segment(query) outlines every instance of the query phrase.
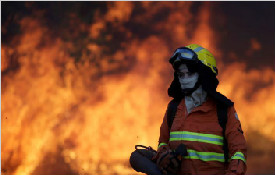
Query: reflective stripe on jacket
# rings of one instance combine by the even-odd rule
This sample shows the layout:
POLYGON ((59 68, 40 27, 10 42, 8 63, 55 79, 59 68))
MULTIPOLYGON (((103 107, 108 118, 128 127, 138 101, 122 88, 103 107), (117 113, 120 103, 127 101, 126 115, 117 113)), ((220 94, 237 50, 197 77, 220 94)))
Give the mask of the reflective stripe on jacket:
POLYGON ((176 149, 181 143, 185 144, 187 148, 188 156, 185 156, 181 165, 180 175, 209 175, 220 174, 218 175, 227 174, 244 174, 246 170, 246 156, 247 148, 240 122, 236 116, 236 112, 233 106, 228 108, 228 117, 225 134, 228 143, 229 153, 229 165, 225 164, 223 147, 224 141, 222 132, 223 130, 219 124, 218 119, 215 100, 209 98, 200 106, 194 108, 192 112, 187 114, 184 99, 179 104, 170 132, 168 131, 167 116, 165 115, 160 130, 160 134, 158 152, 168 149, 176 149))

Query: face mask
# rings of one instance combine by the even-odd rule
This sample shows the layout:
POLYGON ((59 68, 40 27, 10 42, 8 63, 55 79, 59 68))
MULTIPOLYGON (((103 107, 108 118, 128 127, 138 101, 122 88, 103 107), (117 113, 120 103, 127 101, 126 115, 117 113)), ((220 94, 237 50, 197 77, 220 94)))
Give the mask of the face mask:
POLYGON ((199 76, 200 75, 196 72, 194 73, 190 73, 188 70, 187 66, 184 64, 183 64, 179 67, 179 71, 178 75, 179 81, 181 85, 181 89, 194 88, 195 85, 198 80, 199 76))

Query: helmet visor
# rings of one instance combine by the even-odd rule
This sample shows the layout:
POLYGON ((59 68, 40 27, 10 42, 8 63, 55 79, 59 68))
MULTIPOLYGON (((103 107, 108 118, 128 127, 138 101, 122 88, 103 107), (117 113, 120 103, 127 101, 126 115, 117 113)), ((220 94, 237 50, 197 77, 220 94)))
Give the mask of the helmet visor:
POLYGON ((198 60, 196 53, 192 50, 187 48, 178 48, 174 53, 172 57, 171 57, 169 61, 174 67, 175 63, 179 62, 188 61, 188 62, 191 61, 197 62, 198 60))

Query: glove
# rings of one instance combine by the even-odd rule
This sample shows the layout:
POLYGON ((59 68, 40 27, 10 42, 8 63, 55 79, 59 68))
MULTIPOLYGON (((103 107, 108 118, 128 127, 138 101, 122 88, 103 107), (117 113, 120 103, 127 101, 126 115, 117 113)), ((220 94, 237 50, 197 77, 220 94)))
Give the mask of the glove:
POLYGON ((163 174, 167 174, 168 172, 169 170, 169 172, 176 173, 178 170, 180 166, 180 164, 179 159, 178 161, 175 155, 175 153, 170 150, 168 150, 160 154, 159 158, 157 160, 157 166, 160 168, 163 173, 163 174))
POLYGON ((233 159, 235 160, 231 160, 231 162, 230 162, 228 170, 226 171, 226 175, 244 175, 246 171, 246 167, 245 163, 241 160, 233 159))

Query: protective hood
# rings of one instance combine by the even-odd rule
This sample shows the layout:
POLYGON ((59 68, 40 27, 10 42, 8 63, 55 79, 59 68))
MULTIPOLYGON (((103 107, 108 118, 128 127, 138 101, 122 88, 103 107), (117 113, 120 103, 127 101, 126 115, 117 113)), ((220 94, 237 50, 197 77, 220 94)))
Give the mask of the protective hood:
MULTIPOLYGON (((199 62, 196 65, 196 69, 199 75, 198 84, 199 85, 201 85, 204 91, 205 90, 207 92, 208 96, 210 96, 216 100, 218 102, 226 106, 232 106, 234 103, 229 99, 223 95, 219 92, 216 91, 216 89, 219 83, 218 78, 217 80, 216 76, 209 67, 205 66, 203 63, 199 62)), ((185 94, 183 93, 182 92, 180 83, 177 75, 175 70, 174 75, 174 79, 168 89, 168 94, 169 96, 175 98, 173 99, 179 100, 185 97, 185 94)), ((187 64, 188 69, 189 69, 189 65, 187 64)))

